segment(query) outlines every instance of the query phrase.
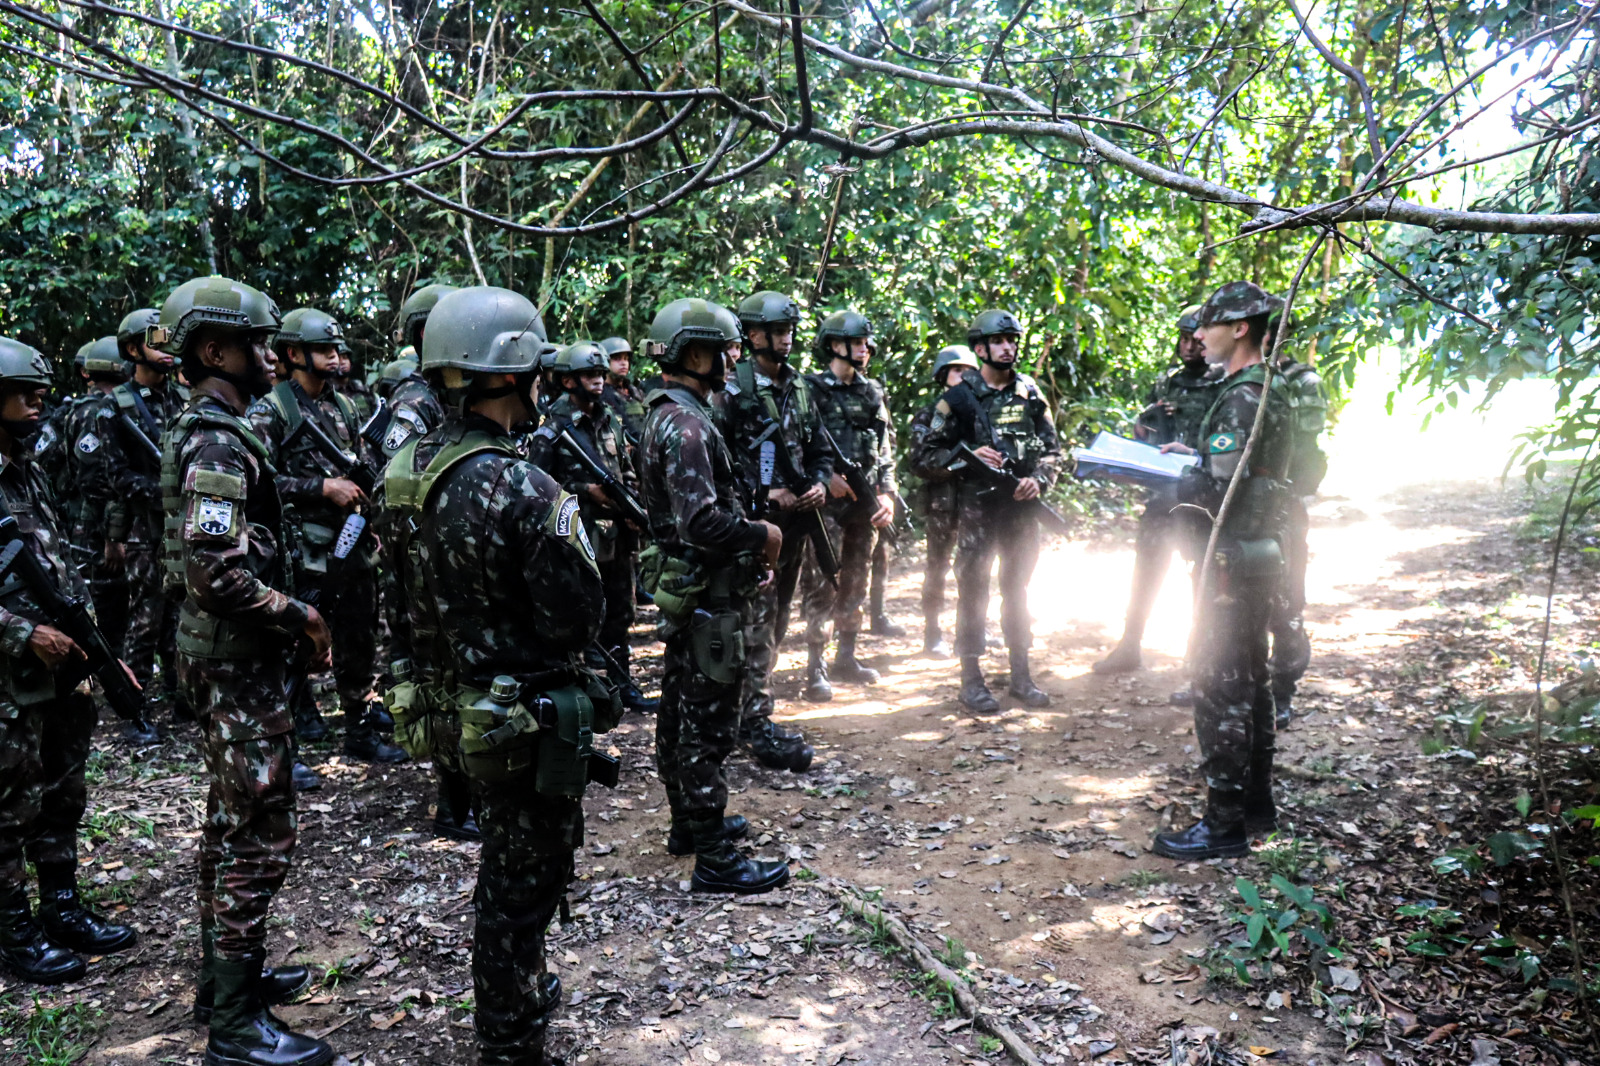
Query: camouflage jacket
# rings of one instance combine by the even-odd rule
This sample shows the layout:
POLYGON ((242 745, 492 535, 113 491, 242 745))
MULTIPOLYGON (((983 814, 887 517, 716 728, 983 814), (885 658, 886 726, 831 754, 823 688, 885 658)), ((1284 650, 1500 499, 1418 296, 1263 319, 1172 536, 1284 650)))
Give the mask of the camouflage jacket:
POLYGON ((1319 438, 1326 428, 1328 401, 1320 376, 1312 366, 1286 357, 1280 360, 1278 372, 1281 377, 1289 413, 1292 452, 1288 467, 1287 478, 1298 495, 1309 495, 1316 493, 1326 472, 1327 459, 1321 447, 1319 438))
POLYGON ((60 482, 52 487, 63 504, 61 533, 90 557, 100 555, 108 535, 108 516, 116 503, 116 490, 111 477, 107 442, 116 410, 107 393, 92 391, 73 405, 60 426, 64 444, 65 472, 60 482))
MULTIPOLYGON (((995 447, 1011 461, 1016 475, 1034 477, 1046 491, 1056 482, 1061 450, 1047 403, 1033 378, 1018 372, 1010 383, 998 389, 989 386, 978 371, 968 371, 960 382, 936 401, 927 432, 912 465, 920 470, 946 469, 955 456, 957 446, 963 442, 974 448, 986 445, 995 447)), ((976 486, 965 480, 963 492, 976 492, 976 486)))
POLYGON ((894 449, 895 435, 887 407, 885 392, 881 384, 863 373, 857 373, 851 382, 845 384, 830 370, 807 375, 820 418, 844 454, 858 465, 875 484, 880 495, 897 493, 894 449))
POLYGON ((1145 431, 1139 435, 1145 442, 1157 446, 1175 442, 1198 448, 1201 422, 1215 397, 1221 378, 1211 374, 1208 367, 1202 366, 1198 374, 1186 365, 1180 365, 1165 375, 1154 384, 1148 394, 1146 411, 1140 416, 1139 425, 1145 431), (1176 410, 1169 414, 1154 405, 1171 403, 1176 410))
MULTIPOLYGON (((1266 396, 1267 405, 1260 437, 1252 449, 1249 468, 1240 494, 1230 509, 1224 532, 1242 538, 1276 536, 1283 518, 1281 496, 1285 487, 1292 446, 1290 411, 1281 377, 1276 377, 1266 396)), ((1210 481, 1210 500, 1199 501, 1212 508, 1219 503, 1251 435, 1263 394, 1264 366, 1258 362, 1224 378, 1201 426, 1201 472, 1210 481)))
POLYGON ((385 480, 389 506, 396 509, 400 498, 392 492, 399 463, 420 475, 443 450, 466 443, 462 456, 436 474, 424 499, 405 555, 419 571, 405 577, 426 594, 408 597, 411 627, 419 642, 436 632, 435 645, 457 684, 486 689, 497 674, 523 676, 575 666, 577 655, 596 638, 604 613, 604 592, 576 500, 544 472, 514 454, 515 442, 498 424, 479 415, 450 419, 392 460, 385 480))
POLYGON ((580 411, 569 392, 556 399, 537 430, 528 439, 527 460, 551 475, 563 488, 578 498, 585 526, 592 538, 598 561, 609 561, 614 557, 622 527, 613 508, 596 502, 590 493, 595 480, 589 470, 572 457, 567 448, 557 443, 557 436, 562 428, 571 428, 573 436, 587 452, 637 496, 638 487, 633 460, 622 419, 603 401, 595 404, 591 412, 580 411))
MULTIPOLYGON (((957 507, 959 492, 959 481, 944 467, 922 468, 913 466, 913 471, 917 476, 919 484, 915 501, 922 514, 954 512, 957 507)), ((935 403, 929 403, 913 416, 909 428, 910 454, 914 459, 923 454, 923 445, 935 412, 935 403)))
POLYGON ((691 548, 713 565, 730 563, 741 553, 762 551, 767 536, 763 527, 744 517, 738 490, 738 476, 733 456, 710 416, 707 404, 691 391, 679 385, 669 385, 647 396, 648 413, 639 454, 639 473, 643 503, 650 517, 652 537, 669 553, 686 556, 691 548))
POLYGON ((428 434, 441 425, 445 418, 445 410, 430 386, 420 376, 412 375, 394 387, 388 400, 391 416, 380 444, 385 460, 390 459, 410 440, 428 434))
MULTIPOLYGON (((69 595, 88 600, 89 590, 76 568, 69 563, 63 543, 59 515, 44 473, 26 454, 17 460, 0 456, 0 501, 16 520, 27 547, 45 571, 69 595)), ((56 696, 53 674, 26 646, 36 624, 47 620, 30 595, 14 579, 0 588, 0 720, 16 719, 19 708, 56 696)))
MULTIPOLYGON (((32 459, 40 468, 57 499, 65 501, 69 498, 68 467, 70 443, 65 436, 65 422, 75 407, 91 397, 83 395, 72 395, 50 405, 41 417, 39 434, 34 440, 32 459)), ((98 390, 92 395, 99 395, 98 390)))
POLYGON ((645 414, 644 393, 632 379, 620 379, 608 373, 606 385, 602 393, 602 399, 622 420, 630 444, 636 444, 642 433, 645 414))
POLYGON ((112 391, 102 441, 102 460, 112 493, 106 509, 106 538, 113 541, 158 546, 163 529, 159 458, 151 454, 119 416, 125 415, 148 441, 159 449, 164 434, 186 402, 188 390, 170 380, 158 386, 140 386, 133 382, 121 384, 112 391))
POLYGON ((725 391, 725 438, 736 463, 740 496, 748 505, 761 498, 759 439, 770 424, 777 424, 779 441, 788 453, 788 463, 777 463, 772 483, 800 494, 815 484, 827 485, 832 475, 832 459, 818 429, 822 425, 812 388, 801 373, 785 365, 779 378, 768 377, 757 368, 754 357, 740 360, 725 391), (786 465, 798 475, 800 484, 784 485, 786 465))

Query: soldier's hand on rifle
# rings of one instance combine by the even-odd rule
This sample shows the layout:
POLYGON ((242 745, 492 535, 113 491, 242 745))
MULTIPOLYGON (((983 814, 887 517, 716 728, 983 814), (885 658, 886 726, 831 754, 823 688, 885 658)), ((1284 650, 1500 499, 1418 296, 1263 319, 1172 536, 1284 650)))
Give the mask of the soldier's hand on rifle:
POLYGON ((135 690, 142 692, 143 688, 139 683, 134 673, 125 661, 119 659, 118 664, 135 690))
POLYGON ((124 543, 107 540, 104 547, 103 561, 106 571, 113 573, 120 573, 125 569, 126 559, 126 549, 124 543))
POLYGON ((1004 457, 1001 452, 991 446, 986 445, 973 449, 974 453, 980 460, 993 469, 1001 469, 1004 464, 1004 457))
POLYGON ((37 624, 27 642, 28 647, 44 662, 47 667, 54 668, 69 660, 80 661, 88 658, 83 649, 66 634, 52 626, 45 624, 37 624))
POLYGON ((603 487, 595 482, 586 486, 585 491, 590 500, 608 511, 614 509, 610 499, 606 494, 603 487))
POLYGON ((892 495, 883 494, 877 497, 878 509, 871 517, 871 525, 876 528, 885 528, 893 523, 895 512, 895 501, 892 495))
POLYGON ((848 482, 842 475, 836 473, 832 475, 829 487, 829 494, 834 498, 844 498, 855 499, 855 494, 850 488, 848 482))
POLYGON ((768 502, 779 511, 790 511, 796 508, 799 498, 790 490, 782 486, 769 489, 768 502))
POLYGON ((1041 488, 1039 483, 1035 478, 1026 477, 1019 479, 1013 494, 1014 501, 1023 502, 1040 497, 1041 488))
POLYGON ((802 511, 815 510, 820 509, 827 500, 827 489, 818 481, 812 485, 796 499, 795 508, 802 511))
POLYGON ((310 670, 324 669, 331 666, 331 632, 327 623, 315 607, 307 605, 308 616, 303 628, 304 635, 313 643, 312 654, 309 666, 310 670))
POLYGON ((342 509, 349 509, 356 505, 365 503, 367 498, 362 489, 351 480, 343 478, 324 478, 321 495, 342 509))

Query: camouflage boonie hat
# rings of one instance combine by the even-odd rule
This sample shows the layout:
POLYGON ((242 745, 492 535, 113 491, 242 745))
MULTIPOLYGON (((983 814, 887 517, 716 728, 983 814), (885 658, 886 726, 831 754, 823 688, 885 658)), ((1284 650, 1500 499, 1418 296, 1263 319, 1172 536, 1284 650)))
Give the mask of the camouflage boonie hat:
POLYGON ((1200 310, 1198 327, 1202 327, 1214 324, 1240 321, 1266 314, 1283 305, 1283 300, 1268 293, 1255 283, 1247 281, 1236 281, 1225 284, 1214 293, 1200 310))

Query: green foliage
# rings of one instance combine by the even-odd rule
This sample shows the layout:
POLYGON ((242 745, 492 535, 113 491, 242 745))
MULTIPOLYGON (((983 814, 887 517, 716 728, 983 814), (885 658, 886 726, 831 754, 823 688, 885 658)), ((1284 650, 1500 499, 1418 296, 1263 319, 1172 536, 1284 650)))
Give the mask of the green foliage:
POLYGON ((1274 961, 1281 967, 1309 964, 1313 959, 1340 958, 1342 954, 1327 940, 1333 929, 1332 915, 1326 905, 1316 900, 1311 887, 1294 884, 1281 874, 1274 874, 1266 889, 1243 877, 1236 878, 1235 889, 1244 906, 1233 917, 1243 928, 1219 954, 1219 959, 1231 966, 1234 975, 1241 985, 1272 978, 1274 961))
POLYGON ((21 1059, 33 1066, 70 1066, 85 1055, 99 1026, 101 1012, 81 1002, 52 1007, 43 1003, 35 996, 27 1006, 20 1005, 12 993, 0 995, 0 1036, 16 1041, 21 1059))

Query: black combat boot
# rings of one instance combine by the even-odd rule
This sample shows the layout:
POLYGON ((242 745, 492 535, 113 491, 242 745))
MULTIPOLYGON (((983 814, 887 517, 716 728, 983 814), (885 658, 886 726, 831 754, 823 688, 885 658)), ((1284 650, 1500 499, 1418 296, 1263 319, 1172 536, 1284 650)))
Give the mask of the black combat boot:
POLYGON ((154 723, 152 712, 151 701, 147 700, 143 720, 138 722, 124 721, 121 726, 120 737, 123 742, 133 746, 147 746, 160 743, 161 736, 154 723))
POLYGON ((464 773, 449 769, 436 763, 435 768, 438 785, 438 795, 433 830, 436 835, 460 841, 481 841, 481 832, 474 815, 470 780, 464 773))
MULTIPOLYGON (((675 819, 671 823, 666 847, 668 854, 681 857, 696 853, 692 832, 686 822, 675 819)), ((723 817, 724 838, 730 842, 745 838, 748 834, 749 827, 747 819, 742 814, 723 817)))
POLYGON ((875 635, 893 638, 904 637, 907 631, 904 626, 897 623, 884 612, 879 609, 872 617, 870 631, 875 635))
POLYGON ((1250 768, 1250 781, 1243 794, 1243 818, 1246 831, 1251 835, 1265 835, 1277 830, 1277 811, 1273 793, 1273 763, 1274 751, 1261 753, 1253 753, 1250 768))
POLYGON ((293 762, 291 772, 292 786, 295 792, 304 792, 321 790, 323 783, 322 776, 302 762, 297 759, 293 762))
POLYGON ((480 1066, 563 1066, 564 1060, 549 1055, 545 1049, 547 1031, 561 1000, 561 985, 557 975, 546 972, 539 975, 536 993, 536 1013, 522 1030, 509 1038, 491 1039, 479 1036, 480 1066))
POLYGON ((392 764, 409 761, 409 757, 404 750, 382 738, 377 731, 375 723, 366 706, 353 707, 346 705, 344 710, 345 728, 344 754, 361 761, 392 764))
POLYGON ((862 664, 856 658, 857 633, 839 633, 838 638, 838 645, 832 668, 832 675, 845 683, 870 685, 877 683, 880 677, 878 671, 862 664))
POLYGON ((1142 666, 1141 645, 1141 637, 1125 632, 1123 638, 1107 657, 1091 665, 1092 672, 1099 674, 1112 674, 1129 672, 1137 670, 1142 666))
POLYGON ((741 730, 741 740, 758 762, 771 769, 802 773, 809 769, 814 758, 814 750, 799 733, 791 732, 773 723, 770 718, 762 717, 747 721, 741 730))
POLYGON ((1000 705, 987 686, 982 673, 979 656, 962 656, 961 661, 962 683, 959 699, 962 706, 975 714, 986 715, 998 713, 1000 705))
POLYGON ((788 881, 790 872, 787 863, 748 859, 739 853, 725 835, 724 817, 719 812, 708 817, 689 820, 688 825, 695 847, 696 861, 691 881, 692 891, 746 895, 759 894, 776 889, 788 881))
MULTIPOLYGON (((303 964, 263 968, 257 991, 264 1005, 268 1007, 293 1003, 311 986, 311 972, 303 964)), ((193 1006, 193 1018, 198 1027, 208 1027, 213 1016, 215 993, 214 955, 215 928, 202 929, 202 959, 193 1006)))
POLYGON ((1274 693, 1275 709, 1275 730, 1282 731, 1289 727, 1293 719, 1293 712, 1292 703, 1294 694, 1292 690, 1286 693, 1274 693))
POLYGON ((640 714, 655 714, 659 708, 660 698, 646 697, 631 676, 631 649, 626 643, 609 649, 608 659, 615 671, 612 681, 620 687, 622 703, 625 709, 640 714))
POLYGON ((1011 670, 1008 692, 1027 706, 1037 708, 1049 706, 1052 698, 1032 681, 1028 652, 1024 650, 1015 650, 1010 653, 1010 664, 1011 670))
POLYGON ((291 1030, 268 1012, 263 977, 264 952, 255 952, 243 958, 214 957, 212 965, 214 997, 208 1044, 204 1058, 205 1066, 324 1066, 335 1059, 333 1048, 321 1040, 291 1030))
POLYGON ((310 681, 302 681, 296 693, 296 705, 293 709, 294 727, 297 738, 305 742, 320 742, 329 736, 329 729, 309 688, 310 681))
POLYGON ((1242 792, 1211 789, 1208 794, 1207 811, 1202 819, 1186 830, 1165 832, 1156 835, 1152 850, 1156 854, 1179 860, 1201 860, 1220 857, 1246 856, 1250 850, 1245 824, 1242 792))
POLYGON ((36 984, 51 985, 68 983, 79 980, 86 973, 86 963, 80 956, 51 942, 33 918, 25 888, 19 886, 0 895, 0 965, 23 980, 36 984))
POLYGON ((925 621, 924 628, 924 639, 922 653, 926 656, 934 658, 948 658, 951 654, 950 645, 943 638, 940 626, 936 619, 925 621))
POLYGON ((834 694, 830 683, 824 655, 825 648, 812 646, 808 650, 808 660, 806 671, 805 685, 802 695, 806 701, 816 703, 830 702, 834 694))
POLYGON ((67 863, 37 863, 40 893, 37 921, 51 942, 85 955, 105 955, 132 948, 137 940, 134 930, 126 925, 105 921, 83 906, 77 890, 75 864, 67 863))

